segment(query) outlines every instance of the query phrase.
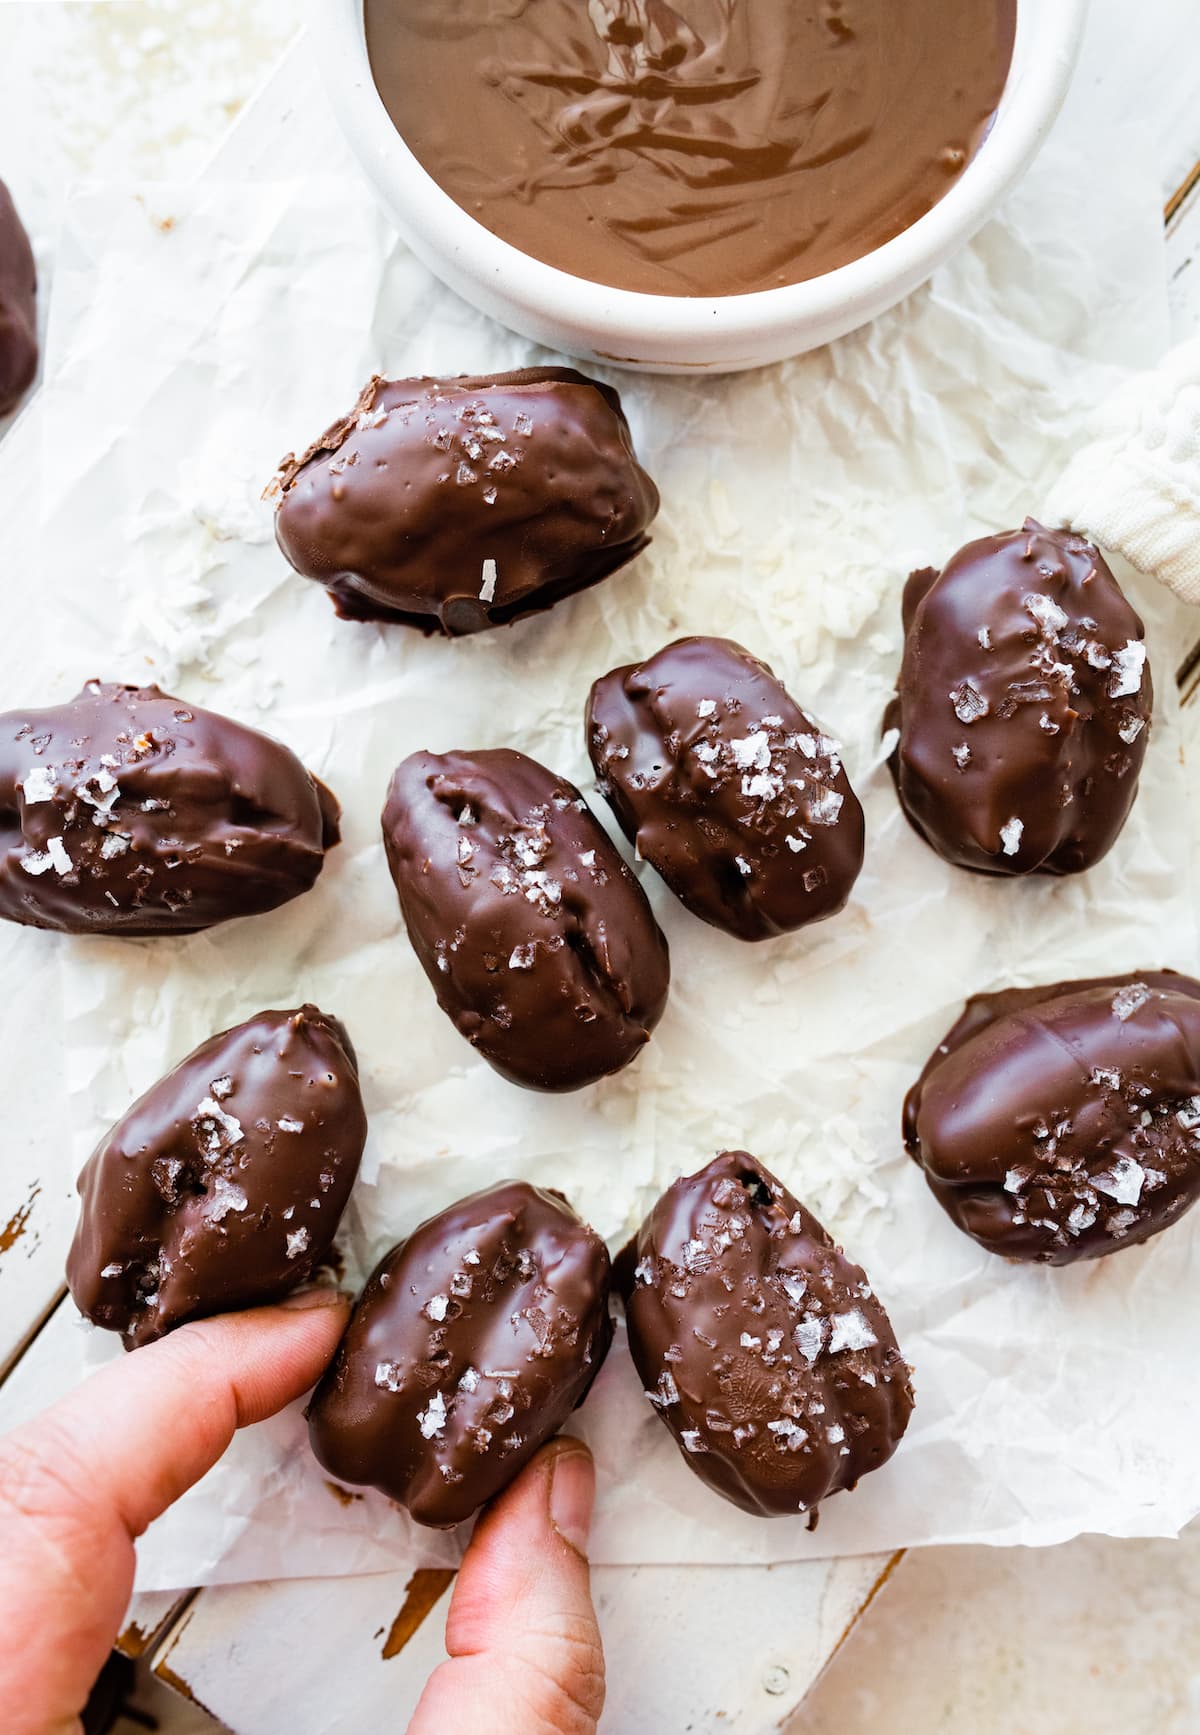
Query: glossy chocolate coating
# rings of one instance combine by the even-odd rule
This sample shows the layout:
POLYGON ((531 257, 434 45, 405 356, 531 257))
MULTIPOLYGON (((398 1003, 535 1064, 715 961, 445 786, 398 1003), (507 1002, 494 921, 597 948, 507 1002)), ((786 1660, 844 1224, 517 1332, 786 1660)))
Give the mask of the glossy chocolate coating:
POLYGON ((35 377, 38 357, 36 310, 36 267, 32 248, 5 184, 0 180, 0 416, 5 416, 15 409, 35 377))
POLYGON ((1143 644, 1143 625, 1093 544, 1070 532, 1046 530, 1029 519, 1022 530, 970 543, 938 574, 929 569, 911 574, 903 599, 905 649, 896 697, 885 714, 884 727, 901 731, 891 766, 903 808, 912 825, 940 855, 956 866, 998 875, 1075 874, 1094 866, 1114 844, 1133 805, 1149 733, 1154 691, 1143 644))
POLYGON ((624 832, 694 915, 744 940, 761 940, 823 919, 843 909, 864 860, 863 812, 842 767, 839 748, 792 700, 766 665, 729 640, 695 637, 674 642, 646 662, 614 670, 593 684, 587 714, 587 742, 598 780, 624 832))
POLYGON ((317 1389, 308 1412, 311 1447, 322 1466, 344 1482, 372 1485, 405 1507, 421 1524, 448 1529, 464 1520, 505 1487, 583 1400, 607 1352, 613 1331, 609 1313, 610 1263, 606 1246, 559 1195, 511 1180, 471 1196, 425 1222, 381 1261, 361 1295, 332 1364, 317 1389))
POLYGON ((358 1169, 367 1129, 353 1047, 342 1025, 310 1005, 294 1011, 268 1011, 205 1042, 139 1099, 100 1144, 80 1174, 81 1215, 66 1267, 69 1288, 79 1310, 97 1325, 122 1333, 128 1348, 151 1342, 187 1320, 280 1299, 326 1262, 358 1169))
POLYGON ((69 704, 0 715, 0 916, 20 923, 78 934, 185 934, 237 917, 269 911, 310 889, 323 867, 325 851, 339 841, 337 802, 288 748, 255 730, 147 687, 91 682, 69 704))
POLYGON ((346 619, 396 621, 458 637, 544 609, 610 575, 642 550, 659 503, 657 489, 637 462, 617 392, 568 368, 536 368, 495 376, 369 382, 351 414, 335 424, 300 459, 286 459, 279 478, 278 543, 295 570, 329 589, 338 613, 346 619))
POLYGON ((458 1030, 503 1076, 520 1085, 548 1091, 574 1090, 620 1069, 637 1056, 663 1012, 669 985, 669 951, 641 887, 573 785, 519 752, 414 753, 392 777, 383 816, 384 842, 410 940, 443 1008, 458 1030))
POLYGON ((975 996, 930 1059, 904 1104, 904 1138, 910 1153, 921 1164, 932 1192, 956 1224, 984 1248, 1008 1258, 1059 1265, 1104 1255, 1145 1240, 1175 1222, 1200 1194, 1200 982, 1169 971, 1152 971, 975 996))
POLYGON ((861 1270, 846 1258, 818 1223, 757 1160, 743 1152, 725 1152, 698 1173, 675 1182, 658 1201, 618 1263, 618 1281, 625 1296, 630 1349, 647 1393, 693 1471, 714 1490, 748 1512, 767 1517, 806 1511, 886 1462, 904 1434, 913 1405, 910 1372, 900 1353, 889 1320, 861 1270))
POLYGON ((395 125, 423 167, 460 206, 497 235, 536 258, 591 281, 658 295, 736 295, 809 279, 860 257, 906 229, 949 191, 985 134, 1004 88, 1013 47, 1016 0, 590 0, 366 0, 366 35, 374 79, 395 125))

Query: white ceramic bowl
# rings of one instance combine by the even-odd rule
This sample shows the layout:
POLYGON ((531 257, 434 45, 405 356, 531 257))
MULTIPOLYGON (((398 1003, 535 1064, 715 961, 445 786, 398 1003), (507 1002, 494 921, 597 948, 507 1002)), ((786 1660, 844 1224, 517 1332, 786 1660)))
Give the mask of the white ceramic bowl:
POLYGON ((756 293, 712 299, 650 295, 595 284, 534 259, 497 237, 458 206, 422 167, 398 134, 373 83, 365 42, 363 0, 315 0, 314 27, 326 87, 345 135, 408 244, 427 266, 465 299, 510 327, 548 346, 578 356, 654 372, 731 372, 762 365, 821 345, 865 323, 910 293, 976 232, 1032 162, 1062 105, 1076 58, 1088 0, 1020 0, 1012 70, 994 124, 980 150, 944 198, 910 228, 866 257, 810 281, 756 293))

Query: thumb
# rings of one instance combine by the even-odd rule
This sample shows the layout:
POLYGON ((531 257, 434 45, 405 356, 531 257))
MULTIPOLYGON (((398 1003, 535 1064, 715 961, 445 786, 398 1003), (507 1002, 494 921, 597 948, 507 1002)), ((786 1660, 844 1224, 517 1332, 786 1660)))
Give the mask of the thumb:
POLYGON ((479 1520, 458 1576, 447 1620, 446 1646, 450 1659, 432 1674, 409 1727, 409 1735, 476 1735, 484 1715, 490 1735, 594 1735, 604 1700, 604 1660, 590 1589, 586 1549, 596 1481, 590 1453, 578 1440, 558 1439, 542 1450, 479 1520))

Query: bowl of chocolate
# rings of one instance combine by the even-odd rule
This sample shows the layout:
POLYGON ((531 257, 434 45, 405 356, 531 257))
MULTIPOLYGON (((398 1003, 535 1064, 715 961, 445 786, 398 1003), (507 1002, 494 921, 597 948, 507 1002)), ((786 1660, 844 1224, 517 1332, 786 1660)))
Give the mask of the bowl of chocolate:
POLYGON ((413 252, 464 299, 529 337, 567 353, 652 371, 741 371, 817 347, 865 323, 910 293, 975 233, 1031 163, 1061 106, 1075 62, 1087 0, 821 0, 801 6, 790 0, 457 0, 328 0, 316 13, 319 55, 329 93, 347 139, 413 252))

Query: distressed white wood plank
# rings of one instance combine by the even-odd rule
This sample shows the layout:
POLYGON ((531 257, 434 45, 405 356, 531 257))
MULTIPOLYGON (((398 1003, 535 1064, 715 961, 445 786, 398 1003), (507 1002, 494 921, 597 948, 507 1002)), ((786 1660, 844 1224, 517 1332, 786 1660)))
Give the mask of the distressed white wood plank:
MULTIPOLYGON (((607 1657, 609 1688, 601 1735, 672 1735, 687 1730, 769 1735, 795 1710, 897 1557, 874 1557, 763 1568, 596 1568, 592 1585, 607 1657)), ((448 1575, 400 1573, 339 1581, 305 1580, 271 1586, 241 1586, 207 1590, 190 1605, 155 1658, 154 1672, 241 1735, 363 1735, 367 1731, 404 1728, 428 1675, 444 1657, 443 1628, 452 1585, 448 1575), (423 1614, 399 1650, 397 1632, 423 1614), (320 1645, 297 1644, 302 1633, 321 1634, 320 1645)))

